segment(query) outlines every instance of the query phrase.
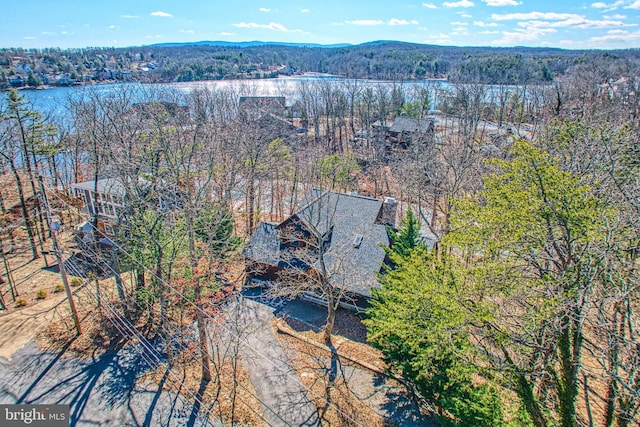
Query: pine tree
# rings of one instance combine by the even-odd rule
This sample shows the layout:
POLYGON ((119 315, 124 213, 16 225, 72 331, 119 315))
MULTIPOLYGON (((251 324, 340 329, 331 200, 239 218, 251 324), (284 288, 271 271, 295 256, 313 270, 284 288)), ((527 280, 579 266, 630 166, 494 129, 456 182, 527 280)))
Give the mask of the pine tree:
POLYGON ((396 231, 390 230, 390 234, 392 241, 391 251, 403 257, 408 257, 412 250, 425 245, 421 242, 420 227, 420 223, 411 209, 409 209, 406 215, 403 219, 400 228, 396 231))

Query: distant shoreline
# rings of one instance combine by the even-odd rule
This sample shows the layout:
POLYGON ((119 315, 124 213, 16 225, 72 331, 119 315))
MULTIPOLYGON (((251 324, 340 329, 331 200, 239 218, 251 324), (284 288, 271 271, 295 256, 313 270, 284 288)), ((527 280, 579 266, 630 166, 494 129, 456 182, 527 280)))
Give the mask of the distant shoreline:
MULTIPOLYGON (((183 81, 179 82, 173 81, 151 81, 131 80, 127 81, 113 80, 94 81, 86 82, 80 82, 69 85, 54 85, 48 84, 35 87, 28 86, 14 87, 8 87, 2 91, 7 91, 11 89, 15 89, 19 91, 27 91, 44 90, 61 88, 79 87, 101 85, 124 84, 161 84, 184 83, 201 83, 212 82, 249 80, 254 81, 283 79, 282 80, 301 78, 334 79, 348 79, 348 77, 328 73, 312 72, 304 72, 304 73, 289 75, 281 75, 276 77, 260 78, 239 78, 219 79, 201 80, 183 81)), ((410 81, 414 82, 421 81, 427 82, 431 81, 436 82, 448 82, 448 78, 427 78, 421 79, 402 80, 405 81, 410 81)), ((372 81, 376 81, 376 79, 370 79, 354 78, 355 80, 372 81)), ((382 82, 393 81, 391 80, 377 80, 382 82)))

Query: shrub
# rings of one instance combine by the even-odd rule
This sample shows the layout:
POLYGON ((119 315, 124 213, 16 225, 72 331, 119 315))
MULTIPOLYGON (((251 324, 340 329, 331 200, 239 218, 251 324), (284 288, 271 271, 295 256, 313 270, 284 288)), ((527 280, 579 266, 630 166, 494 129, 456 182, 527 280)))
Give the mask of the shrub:
POLYGON ((39 300, 45 299, 48 295, 48 294, 47 290, 43 289, 41 289, 37 291, 36 295, 36 299, 39 300))
POLYGON ((55 287, 53 291, 54 293, 58 293, 64 291, 64 285, 62 283, 58 283, 55 287))
POLYGON ((22 298, 18 298, 15 302, 14 307, 17 308, 21 307, 26 306, 27 302, 26 299, 22 298))
POLYGON ((70 286, 75 287, 83 284, 84 282, 82 279, 75 277, 73 278, 72 278, 70 282, 70 286))

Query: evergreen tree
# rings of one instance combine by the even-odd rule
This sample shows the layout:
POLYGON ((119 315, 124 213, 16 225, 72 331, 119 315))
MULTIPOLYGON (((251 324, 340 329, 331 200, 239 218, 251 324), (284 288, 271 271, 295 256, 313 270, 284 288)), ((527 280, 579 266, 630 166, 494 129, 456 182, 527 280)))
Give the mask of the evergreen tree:
POLYGON ((389 231, 392 242, 392 246, 390 250, 405 258, 411 251, 420 246, 425 246, 421 243, 420 226, 418 219, 410 208, 402 221, 400 228, 396 231, 391 230, 389 231))

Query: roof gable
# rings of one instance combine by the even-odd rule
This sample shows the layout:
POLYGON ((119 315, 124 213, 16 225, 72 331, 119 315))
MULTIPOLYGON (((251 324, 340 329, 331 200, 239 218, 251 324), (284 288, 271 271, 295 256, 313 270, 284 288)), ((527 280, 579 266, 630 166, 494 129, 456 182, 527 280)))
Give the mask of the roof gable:
POLYGON ((334 285, 360 295, 369 296, 371 287, 379 287, 376 275, 385 259, 386 254, 382 246, 389 246, 390 242, 386 227, 379 223, 380 213, 383 206, 383 200, 357 195, 353 195, 313 189, 305 197, 300 209, 293 215, 277 225, 262 223, 249 242, 245 255, 254 260, 281 267, 283 259, 287 257, 280 246, 281 234, 289 225, 300 224, 313 236, 325 239, 328 245, 324 252, 324 259, 330 279, 334 285))

